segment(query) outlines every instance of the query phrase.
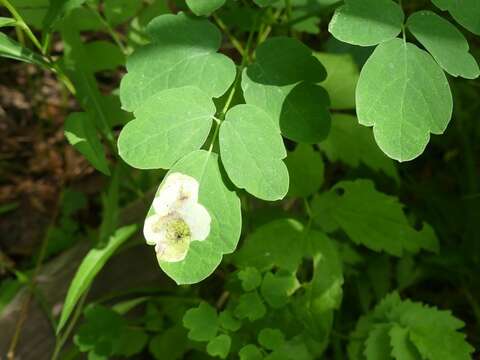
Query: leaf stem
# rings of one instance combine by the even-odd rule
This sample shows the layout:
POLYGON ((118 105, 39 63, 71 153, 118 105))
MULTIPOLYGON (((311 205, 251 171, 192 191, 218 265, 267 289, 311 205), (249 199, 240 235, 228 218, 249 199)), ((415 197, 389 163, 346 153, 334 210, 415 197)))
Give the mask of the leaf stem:
POLYGON ((245 51, 240 41, 233 35, 223 21, 215 14, 211 15, 219 27, 225 34, 228 38, 234 47, 240 54, 243 58, 245 51))

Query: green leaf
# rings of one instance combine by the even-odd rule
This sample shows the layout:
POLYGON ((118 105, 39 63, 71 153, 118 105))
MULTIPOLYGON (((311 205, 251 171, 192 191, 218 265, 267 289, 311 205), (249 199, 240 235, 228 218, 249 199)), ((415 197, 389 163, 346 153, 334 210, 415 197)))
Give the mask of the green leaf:
POLYGON ((467 29, 475 34, 480 35, 480 21, 477 19, 480 19, 480 3, 476 0, 432 0, 433 3, 442 10, 449 12, 455 20, 467 29))
POLYGON ((262 360, 263 358, 262 354, 258 347, 252 344, 247 344, 241 348, 239 352, 239 356, 240 360, 262 360))
POLYGON ((342 260, 333 241, 324 234, 318 231, 311 230, 308 234, 308 250, 307 255, 313 256, 313 277, 309 284, 306 286, 309 303, 309 309, 315 315, 320 316, 326 312, 332 310, 339 308, 342 300, 343 292, 342 288, 344 281, 342 266, 342 260))
POLYGON ((359 167, 361 163, 375 171, 382 171, 390 177, 399 182, 399 177, 398 172, 393 161, 389 158, 380 150, 376 144, 371 130, 359 125, 355 117, 347 114, 335 114, 332 118, 332 127, 328 138, 320 144, 320 149, 324 151, 330 161, 340 161, 350 166, 355 168, 359 167))
POLYGON ((182 87, 162 91, 151 97, 134 113, 135 119, 124 126, 118 140, 119 153, 123 160, 133 167, 144 169, 170 168, 176 161, 195 150, 199 149, 206 140, 210 131, 213 116, 216 110, 212 100, 204 93, 196 87, 182 87))
POLYGON ((137 329, 125 327, 122 332, 113 350, 113 354, 121 355, 125 357, 131 357, 136 354, 140 353, 146 345, 148 341, 148 335, 141 329, 137 329))
POLYGON ((461 32, 453 25, 445 19, 430 11, 422 11, 412 14, 407 21, 407 27, 423 46, 431 53, 434 58, 445 71, 454 76, 460 76, 469 79, 473 79, 478 77, 480 73, 478 64, 474 57, 469 53, 469 46, 467 41, 461 32))
POLYGON ((183 318, 183 324, 185 328, 189 329, 188 338, 197 341, 208 341, 214 339, 217 333, 219 326, 217 313, 216 309, 207 303, 202 303, 196 308, 189 309, 185 314, 183 318))
POLYGON ((279 1, 280 0, 253 0, 255 4, 256 4, 261 7, 264 7, 272 5, 279 1))
POLYGON ((391 355, 392 349, 390 343, 389 332, 390 328, 390 324, 382 324, 374 327, 370 333, 366 341, 364 354, 368 360, 389 360, 394 358, 391 355))
POLYGON ((179 284, 189 284, 198 282, 209 276, 219 264, 223 254, 229 254, 235 250, 240 236, 241 226, 241 216, 240 201, 235 192, 231 191, 226 184, 221 172, 218 157, 215 153, 200 150, 191 153, 180 160, 171 168, 170 173, 177 172, 191 176, 199 182, 199 201, 207 210, 211 217, 210 235, 203 241, 195 241, 190 244, 190 248, 184 260, 179 262, 159 262, 161 268, 173 279, 179 284))
POLYGON ((329 32, 336 38, 341 41, 355 45, 364 46, 370 46, 385 42, 394 38, 401 32, 401 28, 404 20, 404 15, 400 5, 391 0, 346 0, 344 5, 338 8, 335 12, 329 24, 329 32))
POLYGON ((230 336, 223 334, 221 334, 210 341, 207 345, 207 353, 212 356, 216 356, 225 359, 230 351, 231 344, 231 340, 230 336))
POLYGON ((108 41, 100 40, 98 41, 93 41, 85 44, 85 49, 86 53, 90 55, 90 67, 91 71, 96 72, 108 70, 113 70, 120 66, 123 66, 125 62, 125 57, 119 47, 108 41))
POLYGON ((297 142, 314 143, 324 139, 328 134, 330 124, 329 101, 327 92, 321 87, 315 84, 325 79, 326 71, 319 61, 312 55, 311 50, 296 39, 283 37, 276 37, 266 41, 257 48, 255 62, 244 70, 242 78, 242 87, 247 104, 254 105, 266 111, 278 125, 283 135, 288 138, 297 142))
MULTIPOLYGON (((324 218, 335 223, 339 227, 344 230, 353 242, 364 245, 375 251, 384 251, 395 256, 401 256, 405 252, 415 253, 422 249, 436 252, 438 248, 437 240, 432 228, 428 224, 424 224, 422 230, 418 231, 411 227, 403 211, 403 207, 397 198, 376 191, 372 182, 368 180, 359 180, 355 181, 343 181, 336 184, 331 191, 320 195, 315 198, 312 205, 312 209, 316 221, 321 225, 324 218)), ((335 229, 327 229, 332 232, 335 229)))
POLYGON ((0 17, 0 28, 3 27, 15 26, 16 24, 16 20, 12 18, 2 17, 0 17))
POLYGON ((305 144, 299 144, 294 151, 289 153, 285 161, 288 169, 290 180, 290 185, 288 195, 295 197, 307 197, 317 192, 322 185, 324 180, 324 164, 321 155, 310 146, 305 144))
POLYGON ((232 312, 228 309, 223 311, 222 311, 219 316, 219 321, 220 325, 223 329, 228 330, 234 332, 240 329, 241 325, 241 323, 238 319, 234 318, 232 312))
POLYGON ((246 267, 251 266, 255 267, 261 271, 270 269, 275 265, 282 269, 288 270, 292 272, 296 270, 301 261, 303 253, 303 226, 295 220, 291 219, 277 219, 260 227, 248 236, 240 250, 235 253, 235 263, 240 267, 246 267))
POLYGON ((238 277, 241 281, 243 290, 248 292, 254 290, 258 287, 259 287, 262 281, 262 278, 260 273, 256 268, 252 267, 248 267, 244 269, 239 271, 238 276, 238 277))
POLYGON ((408 329, 404 328, 397 324, 394 324, 391 328, 389 333, 390 339, 390 344, 392 348, 392 355, 395 360, 422 360, 421 356, 409 338, 409 333, 408 329))
POLYGON ((275 350, 281 347, 285 342, 285 337, 282 331, 279 330, 279 329, 265 328, 259 331, 258 337, 258 341, 260 345, 269 350, 275 350))
POLYGON ((184 355, 188 350, 186 331, 182 326, 175 326, 160 333, 153 337, 149 344, 149 350, 156 360, 162 360, 166 359, 172 360, 183 359, 184 355))
POLYGON ((331 108, 336 109, 355 109, 355 90, 359 76, 359 71, 358 66, 355 62, 351 54, 316 53, 314 55, 315 55, 325 67, 327 72, 327 77, 320 85, 326 89, 329 95, 331 103, 331 108))
POLYGON ((6 35, 4 33, 0 33, 0 57, 4 57, 29 63, 48 68, 51 66, 38 54, 33 52, 27 48, 24 47, 19 43, 10 38, 6 35))
POLYGON ((267 272, 264 277, 260 290, 263 297, 268 304, 273 308, 280 308, 284 306, 288 303, 289 297, 300 286, 295 276, 291 274, 282 274, 267 272))
POLYGON ((188 86, 195 86, 202 90, 210 97, 218 97, 225 93, 234 80, 236 73, 235 65, 229 58, 216 52, 220 46, 221 38, 220 31, 212 24, 204 19, 192 19, 181 13, 176 15, 168 14, 159 16, 150 22, 147 28, 147 32, 151 39, 151 43, 135 51, 127 60, 127 67, 128 73, 123 77, 120 88, 120 95, 124 110, 133 111, 139 109, 144 102, 162 90, 188 86))
POLYGON ((246 318, 252 321, 258 320, 265 316, 266 312, 266 308, 263 302, 258 293, 256 291, 252 292, 246 293, 240 296, 238 304, 234 310, 235 316, 240 319, 244 319, 246 318))
POLYGON ((133 235, 137 229, 137 225, 130 225, 118 229, 110 238, 107 244, 102 248, 94 249, 90 250, 81 263, 69 287, 66 298, 57 328, 57 333, 59 333, 66 323, 72 312, 77 302, 81 296, 88 288, 98 273, 107 261, 121 245, 133 235))
POLYGON ((142 6, 142 2, 135 0, 105 0, 104 5, 104 13, 106 18, 108 22, 114 26, 121 24, 125 22, 136 15, 142 6))
POLYGON ((186 0, 186 2, 188 6, 196 16, 207 16, 218 9, 224 5, 226 0, 186 0))
POLYGON ((399 39, 395 39, 378 46, 363 68, 358 83, 356 96, 358 120, 362 125, 373 126, 375 139, 380 148, 390 157, 399 161, 405 161, 413 159, 423 152, 430 138, 430 133, 437 134, 443 134, 451 118, 453 105, 449 85, 444 73, 438 65, 430 55, 416 46, 399 39))
POLYGON ((238 187, 244 189, 256 197, 266 200, 280 200, 287 194, 289 181, 287 168, 282 159, 286 157, 286 151, 278 128, 268 114, 261 109, 251 105, 242 104, 234 107, 227 112, 225 121, 221 123, 219 139, 220 143, 221 160, 230 179, 238 187))
POLYGON ((85 322, 79 328, 77 333, 74 338, 75 343, 81 352, 85 352, 90 351, 99 356, 108 356, 112 354, 119 341, 122 332, 125 328, 126 324, 124 319, 117 313, 110 309, 100 305, 91 305, 84 310, 85 318, 85 322))
POLYGON ((98 170, 106 175, 110 175, 110 171, 108 165, 105 155, 104 149, 98 137, 94 122, 91 119, 87 113, 71 113, 65 121, 64 128, 65 135, 70 144, 77 150, 98 170))
POLYGON ((51 0, 49 5, 48 10, 43 21, 43 30, 47 32, 51 32, 56 24, 73 10, 82 6, 87 0, 51 0))

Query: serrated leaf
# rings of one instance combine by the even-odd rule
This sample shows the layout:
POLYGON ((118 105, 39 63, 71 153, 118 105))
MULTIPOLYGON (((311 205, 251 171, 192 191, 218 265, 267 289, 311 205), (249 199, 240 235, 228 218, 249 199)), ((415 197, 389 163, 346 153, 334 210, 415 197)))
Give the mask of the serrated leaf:
POLYGON ((275 265, 282 269, 288 270, 292 272, 296 270, 301 261, 303 253, 303 227, 298 221, 291 219, 277 219, 260 227, 248 236, 240 250, 235 253, 235 263, 240 267, 254 266, 261 271, 270 269, 275 265))
POLYGON ((367 360, 388 360, 393 359, 391 352, 392 351, 390 343, 389 333, 391 326, 388 324, 383 324, 379 325, 376 325, 370 333, 366 341, 364 354, 367 360))
POLYGON ((376 191, 372 182, 368 180, 358 180, 356 181, 343 181, 334 186, 330 192, 320 195, 313 200, 312 209, 316 220, 321 224, 323 217, 327 217, 345 231, 353 242, 364 245, 375 251, 384 251, 395 256, 401 256, 405 252, 415 253, 422 249, 437 251, 438 247, 437 240, 432 228, 424 223, 422 230, 418 231, 411 227, 397 198, 376 191))
POLYGON ((289 196, 300 197, 307 197, 315 193, 322 186, 324 179, 324 164, 321 155, 310 146, 305 144, 299 144, 294 151, 289 153, 285 161, 288 169, 290 180, 290 185, 288 193, 289 196))
POLYGON ((231 181, 238 187, 244 189, 256 197, 270 201, 282 199, 286 194, 288 190, 289 181, 287 168, 282 159, 286 157, 286 151, 278 128, 266 112, 255 106, 243 104, 234 107, 227 112, 225 121, 222 122, 219 135, 221 160, 231 181))
POLYGON ((98 170, 106 175, 110 175, 110 171, 108 165, 105 155, 104 149, 97 135, 95 125, 87 113, 71 113, 65 121, 64 129, 65 135, 70 144, 77 150, 86 157, 89 162, 98 170))
POLYGON ((329 102, 328 95, 324 89, 316 84, 325 79, 326 73, 324 68, 318 60, 312 56, 311 50, 296 39, 283 37, 276 37, 268 40, 260 45, 256 51, 256 61, 243 72, 242 81, 242 87, 247 104, 254 105, 266 111, 278 125, 283 135, 288 138, 297 142, 314 143, 326 137, 330 126, 329 102))
POLYGON ((252 344, 248 344, 241 348, 239 352, 239 356, 240 360, 262 360, 263 358, 262 354, 258 347, 252 344))
POLYGON ((395 360, 420 360, 422 359, 420 355, 413 344, 410 340, 408 336, 408 329, 403 328, 397 324, 393 324, 389 332, 390 338, 390 342, 392 349, 392 355, 395 360))
POLYGON ((467 29, 475 34, 480 35, 480 3, 476 0, 432 0, 433 3, 442 10, 449 12, 455 20, 467 29))
POLYGON ((121 355, 125 357, 131 357, 136 354, 140 353, 146 345, 148 341, 148 335, 141 329, 137 329, 125 327, 122 331, 113 349, 113 353, 117 355, 121 355))
POLYGON ((259 331, 258 337, 258 341, 260 345, 269 350, 276 350, 282 346, 285 342, 285 336, 281 330, 269 328, 265 328, 259 331))
POLYGON ((390 313, 391 318, 397 321, 403 326, 409 328, 409 338, 416 347, 422 357, 431 360, 441 358, 447 360, 466 360, 471 359, 471 353, 475 350, 465 339, 465 335, 457 331, 464 327, 464 323, 452 315, 450 311, 439 310, 419 303, 406 300, 390 313))
POLYGON ((224 5, 226 0, 186 0, 186 2, 188 6, 196 16, 203 16, 210 15, 210 14, 224 5))
POLYGON ((357 113, 359 121, 362 125, 373 126, 375 139, 380 148, 390 157, 399 161, 405 161, 412 160, 423 152, 430 138, 430 133, 437 134, 443 134, 451 118, 453 105, 449 85, 444 73, 439 66, 430 55, 413 44, 407 43, 400 39, 395 39, 378 46, 366 63, 361 72, 356 93, 357 113))
POLYGON ((185 328, 189 329, 188 338, 197 341, 211 341, 216 335, 219 327, 218 322, 217 310, 207 303, 202 302, 197 308, 190 308, 185 314, 183 318, 183 324, 185 328))
POLYGON ((3 57, 25 62, 49 68, 49 64, 42 58, 42 56, 22 46, 21 44, 10 38, 4 33, 0 33, 0 57, 3 57))
POLYGON ((355 62, 353 57, 349 54, 315 53, 315 55, 325 67, 327 72, 327 77, 320 85, 326 89, 329 95, 331 103, 331 108, 336 109, 355 109, 355 90, 359 76, 359 71, 358 66, 355 62))
POLYGON ((120 94, 123 108, 130 111, 136 110, 150 97, 163 90, 187 86, 195 86, 202 90, 210 97, 220 97, 232 83, 236 74, 235 64, 229 58, 216 52, 220 46, 221 35, 218 29, 205 19, 192 19, 181 13, 175 15, 171 14, 161 15, 150 22, 146 30, 151 40, 150 44, 140 48, 127 59, 127 67, 128 73, 123 77, 120 88, 120 94))
POLYGON ((480 72, 478 64, 474 57, 470 54, 468 42, 460 31, 453 25, 445 19, 430 11, 420 11, 410 15, 407 21, 407 27, 418 40, 431 54, 434 58, 445 71, 454 76, 460 76, 469 79, 473 79, 479 76, 480 72))
POLYGON ((231 343, 231 337, 225 334, 221 334, 210 341, 207 345, 207 353, 212 356, 221 357, 219 358, 225 359, 228 355, 230 351, 231 343))
POLYGON ((329 24, 329 32, 336 38, 341 41, 355 45, 364 46, 371 46, 393 39, 400 33, 404 18, 403 12, 400 6, 396 2, 389 0, 346 0, 344 5, 338 8, 335 12, 329 24))
POLYGON ((205 240, 192 242, 184 260, 177 262, 171 262, 159 261, 160 267, 174 280, 179 284, 189 284, 198 282, 209 276, 219 264, 224 254, 229 254, 235 250, 240 236, 241 226, 241 216, 240 201, 238 197, 226 184, 220 169, 219 159, 215 153, 199 150, 191 153, 180 160, 173 166, 168 174, 178 172, 195 178, 199 183, 199 202, 207 209, 211 218, 210 233, 205 240))
POLYGON ((213 116, 216 110, 212 100, 198 88, 190 86, 165 90, 157 93, 142 104, 141 108, 134 111, 135 119, 124 126, 118 140, 119 153, 123 160, 133 167, 144 169, 168 169, 178 160, 191 152, 200 148, 206 140, 210 131, 213 116))
POLYGON ((246 268, 239 271, 238 276, 238 277, 241 281, 243 290, 248 292, 253 290, 260 286, 262 279, 260 272, 255 268, 253 267, 246 267, 246 268))
POLYGON ((378 147, 375 142, 372 131, 358 124, 357 120, 354 116, 346 114, 335 114, 332 118, 332 127, 328 138, 319 145, 320 149, 324 151, 330 161, 340 161, 352 167, 357 168, 362 163, 374 171, 382 171, 389 176, 398 182, 399 178, 398 172, 393 161, 384 154, 378 147))
POLYGON ((273 308, 280 308, 284 306, 288 303, 289 297, 299 286, 298 282, 295 276, 291 274, 274 274, 270 272, 267 272, 264 277, 260 290, 261 294, 267 303, 273 308))
POLYGON ((56 330, 58 334, 65 325, 81 295, 86 291, 95 277, 107 261, 121 245, 133 235, 137 229, 137 225, 130 225, 118 229, 110 238, 103 248, 90 250, 81 263, 72 281, 68 290, 62 311, 58 325, 56 330))
POLYGON ((234 311, 236 317, 240 319, 247 319, 253 321, 260 319, 265 316, 266 312, 266 308, 262 300, 257 291, 246 293, 241 295, 238 301, 238 305, 236 307, 234 311))

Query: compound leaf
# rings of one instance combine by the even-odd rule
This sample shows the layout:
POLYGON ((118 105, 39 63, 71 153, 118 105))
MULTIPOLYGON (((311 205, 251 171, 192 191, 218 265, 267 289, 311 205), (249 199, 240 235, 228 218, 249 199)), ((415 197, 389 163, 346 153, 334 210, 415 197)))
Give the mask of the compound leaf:
POLYGON ((311 50, 296 39, 283 37, 276 37, 266 41, 257 48, 256 55, 256 61, 243 72, 242 87, 246 103, 260 108, 267 112, 278 125, 283 135, 288 138, 297 142, 314 143, 324 139, 328 134, 330 125, 329 100, 327 92, 317 84, 326 78, 326 70, 317 59, 312 56, 311 50))
POLYGON ((469 45, 463 34, 452 24, 440 16, 430 11, 422 11, 412 14, 407 21, 407 26, 412 33, 418 40, 431 54, 434 58, 444 70, 453 76, 461 76, 468 79, 473 79, 479 76, 480 72, 479 67, 475 59, 469 52, 469 45))
POLYGON ((248 267, 244 269, 239 271, 238 276, 238 277, 241 281, 242 287, 246 292, 254 290, 259 287, 262 281, 261 273, 254 267, 248 267))
MULTIPOLYGON (((368 180, 358 180, 356 181, 343 181, 335 185, 331 191, 320 195, 315 198, 312 206, 315 218, 321 224, 324 219, 334 223, 345 231, 352 241, 358 244, 362 244, 375 251, 385 251, 394 256, 401 256, 405 251, 415 253, 422 249, 436 251, 438 247, 437 240, 432 228, 426 224, 418 231, 411 227, 397 198, 376 191, 372 182, 368 180)), ((335 230, 331 228, 327 231, 335 230)))
POLYGON ((151 97, 134 113, 135 119, 124 126, 118 140, 119 154, 131 166, 142 169, 170 168, 177 160, 191 152, 200 148, 207 138, 212 124, 212 118, 216 110, 212 100, 197 87, 184 87, 164 90, 151 97))
POLYGON ((209 276, 219 264, 223 255, 234 251, 239 240, 241 228, 241 216, 240 201, 236 193, 230 190, 222 176, 218 157, 215 153, 199 150, 189 154, 177 162, 171 169, 170 173, 178 172, 195 178, 199 183, 199 191, 198 200, 209 212, 211 219, 210 233, 205 240, 192 242, 184 260, 177 262, 171 262, 159 261, 160 267, 174 280, 179 284, 190 284, 199 282, 209 276))
POLYGON ((372 46, 393 39, 400 33, 404 18, 404 14, 399 4, 391 0, 346 0, 344 5, 338 8, 335 12, 329 24, 329 32, 336 38, 341 41, 355 45, 364 46, 372 46))
POLYGON ((281 347, 285 342, 285 336, 280 329, 276 329, 268 328, 264 328, 259 332, 258 337, 258 341, 260 345, 269 350, 275 350, 281 347))
POLYGON ((150 97, 155 95, 162 90, 186 86, 195 86, 202 90, 210 97, 220 97, 232 83, 236 74, 235 64, 226 56, 215 52, 220 48, 221 35, 218 29, 205 19, 192 19, 181 13, 176 15, 168 14, 162 15, 152 20, 147 27, 147 31, 152 43, 138 49, 127 60, 127 67, 128 73, 123 77, 120 88, 120 93, 123 109, 131 111, 136 110, 150 97))
POLYGON ((364 353, 367 360, 388 360, 393 359, 391 355, 392 350, 391 348, 389 335, 390 325, 388 324, 379 324, 381 325, 376 325, 370 333, 365 343, 365 349, 364 353))
POLYGON ((289 181, 287 168, 282 159, 286 157, 286 152, 279 129, 267 113, 255 106, 243 104, 236 106, 229 111, 221 125, 219 138, 220 144, 221 159, 227 173, 232 181, 237 187, 242 188, 256 197, 266 200, 280 200, 287 194, 289 181))
POLYGON ((262 360, 263 358, 262 354, 259 348, 256 346, 252 344, 248 344, 246 345, 240 349, 239 354, 240 360, 262 360))
POLYGON ((258 292, 254 291, 254 292, 245 293, 240 296, 238 304, 234 310, 235 316, 240 319, 244 319, 246 318, 252 321, 258 320, 265 316, 266 312, 266 308, 258 292))
POLYGON ((452 97, 448 82, 443 71, 429 54, 415 46, 400 39, 395 39, 378 46, 361 71, 356 93, 357 113, 359 121, 362 125, 373 126, 375 139, 380 148, 390 157, 399 161, 408 161, 420 155, 424 150, 430 138, 430 133, 437 134, 443 133, 451 118, 453 106, 452 97))

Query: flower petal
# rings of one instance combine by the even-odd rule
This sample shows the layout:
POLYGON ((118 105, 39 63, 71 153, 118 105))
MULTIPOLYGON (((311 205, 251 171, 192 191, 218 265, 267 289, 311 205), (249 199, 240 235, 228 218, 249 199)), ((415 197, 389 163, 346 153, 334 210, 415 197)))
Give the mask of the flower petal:
POLYGON ((190 229, 191 235, 191 240, 194 241, 198 240, 199 241, 205 240, 208 236, 210 232, 211 217, 206 208, 202 204, 196 203, 189 207, 181 210, 180 213, 183 219, 188 225, 190 229))
POLYGON ((153 201, 153 207, 156 213, 162 215, 166 215, 173 211, 190 206, 198 201, 199 182, 195 178, 179 173, 172 173, 166 177, 157 195, 153 201))
POLYGON ((190 240, 185 241, 175 244, 170 243, 172 242, 164 242, 166 241, 158 242, 155 248, 156 253, 158 261, 173 262, 177 262, 182 260, 185 258, 190 246, 190 240))
POLYGON ((143 229, 143 233, 146 241, 148 245, 154 245, 161 241, 165 239, 166 233, 165 229, 162 229, 162 216, 155 214, 154 215, 148 216, 145 220, 143 229))

